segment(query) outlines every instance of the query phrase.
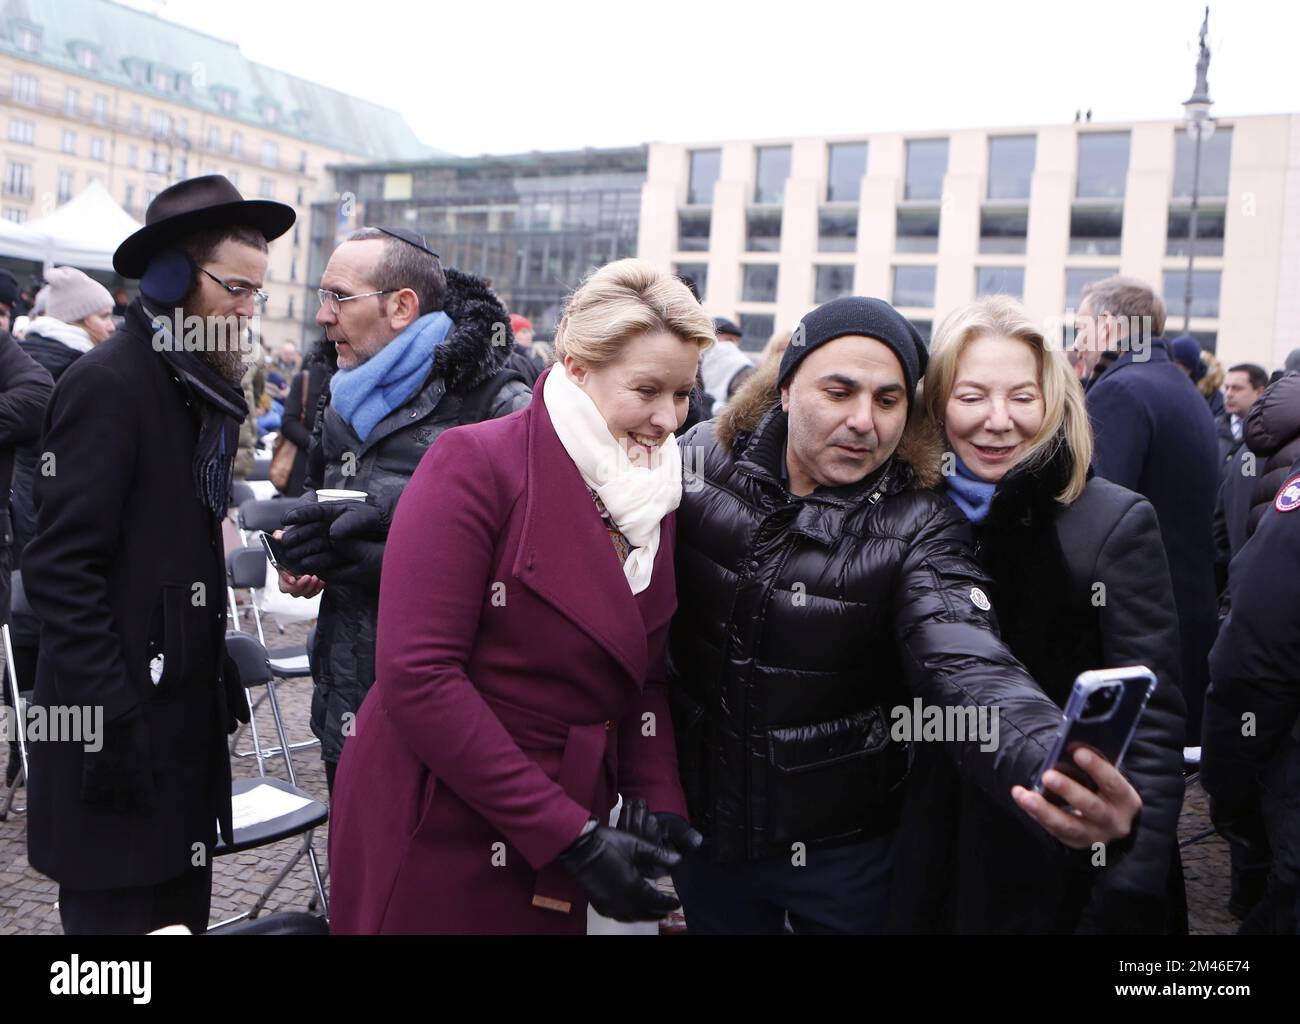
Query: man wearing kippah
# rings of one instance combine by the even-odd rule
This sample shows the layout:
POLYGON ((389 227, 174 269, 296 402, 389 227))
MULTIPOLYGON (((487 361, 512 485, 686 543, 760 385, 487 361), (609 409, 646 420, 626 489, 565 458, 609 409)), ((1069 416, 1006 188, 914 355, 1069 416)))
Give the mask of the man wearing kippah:
POLYGON ((907 431, 909 410, 927 361, 926 347, 912 325, 880 299, 847 296, 805 315, 780 363, 763 367, 742 387, 719 420, 700 424, 683 438, 683 462, 691 467, 678 517, 678 609, 669 641, 670 688, 681 774, 693 825, 705 835, 705 846, 672 873, 691 933, 877 933, 888 927, 895 833, 910 760, 908 742, 894 735, 895 709, 921 703, 941 707, 998 709, 1000 741, 988 746, 973 735, 942 737, 961 769, 1047 842, 1084 847, 1125 835, 1133 812, 1103 799, 1092 817, 1075 818, 1026 789, 1047 753, 1062 716, 999 640, 964 516, 932 487, 939 480, 939 452, 907 431))

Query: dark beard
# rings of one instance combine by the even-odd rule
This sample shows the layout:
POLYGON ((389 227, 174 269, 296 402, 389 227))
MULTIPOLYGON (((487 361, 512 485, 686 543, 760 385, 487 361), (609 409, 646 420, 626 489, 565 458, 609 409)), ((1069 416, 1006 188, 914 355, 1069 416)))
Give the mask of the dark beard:
POLYGON ((241 382, 245 369, 243 353, 235 349, 201 350, 194 353, 197 358, 210 368, 224 380, 237 385, 241 382))

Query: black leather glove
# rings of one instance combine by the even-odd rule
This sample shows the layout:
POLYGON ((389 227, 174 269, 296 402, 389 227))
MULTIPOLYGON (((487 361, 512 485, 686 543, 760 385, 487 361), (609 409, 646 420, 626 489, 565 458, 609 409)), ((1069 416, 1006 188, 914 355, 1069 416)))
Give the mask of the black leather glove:
POLYGON ((342 511, 335 517, 329 530, 330 541, 336 544, 349 538, 379 540, 386 539, 391 523, 386 511, 368 498, 366 502, 352 501, 332 503, 343 506, 342 511))
POLYGON ((598 826, 580 837, 556 858, 575 876, 597 913, 622 922, 660 920, 681 905, 676 899, 658 890, 648 879, 664 876, 680 863, 680 855, 663 847, 654 845, 630 833, 602 826, 598 826))
POLYGON ((226 732, 231 735, 238 729, 240 724, 249 724, 251 713, 247 698, 236 663, 227 655, 224 660, 223 678, 228 716, 226 732))
POLYGON ((684 819, 671 812, 649 812, 646 800, 624 801, 618 824, 618 829, 639 837, 655 845, 666 846, 684 856, 698 851, 703 843, 703 836, 684 819))
POLYGON ((148 726, 143 710, 137 706, 127 714, 104 725, 101 748, 94 752, 86 751, 83 756, 82 800, 89 804, 105 805, 120 813, 150 814, 153 808, 154 794, 148 726))

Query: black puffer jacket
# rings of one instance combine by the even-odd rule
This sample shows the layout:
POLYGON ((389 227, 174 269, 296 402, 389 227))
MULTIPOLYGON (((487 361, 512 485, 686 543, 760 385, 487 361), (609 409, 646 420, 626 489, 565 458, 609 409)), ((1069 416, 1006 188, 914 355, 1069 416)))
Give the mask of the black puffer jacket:
POLYGON ((1272 383, 1254 402, 1243 425, 1244 444, 1231 461, 1217 502, 1215 524, 1216 559, 1219 564, 1221 585, 1226 579, 1226 566, 1253 534, 1264 512, 1272 503, 1291 466, 1300 455, 1300 373, 1291 373, 1272 383))
POLYGON ((1185 723, 1177 613, 1155 511, 1142 496, 1094 475, 1075 502, 1065 507, 1055 499, 1071 478, 1071 456, 1061 447, 1045 465, 1014 470, 999 486, 986 519, 975 528, 978 559, 992 579, 990 592, 1005 642, 1055 704, 1065 707, 1075 677, 1083 670, 1146 664, 1159 680, 1121 768, 1144 800, 1133 841, 1108 852, 1106 865, 1094 865, 1090 858, 1067 872, 1041 852, 1016 821, 964 780, 933 750, 921 748, 909 790, 896 877, 896 915, 904 931, 964 933, 1163 933, 1168 920, 1167 890, 1184 787, 1181 771, 1185 723))
MULTIPOLYGON (((939 707, 1000 706, 997 749, 982 753, 975 735, 947 747, 966 772, 1016 815, 1010 788, 1030 782, 1062 717, 998 639, 984 591, 988 581, 972 558, 969 525, 947 498, 917 486, 916 459, 896 455, 878 473, 856 485, 793 497, 782 483, 787 419, 773 406, 751 435, 739 434, 730 449, 715 439, 715 423, 703 422, 683 439, 688 478, 678 517, 677 565, 679 606, 670 638, 670 678, 682 781, 694 823, 708 836, 715 859, 728 863, 790 853, 792 843, 826 845, 856 840, 895 829, 910 748, 891 737, 893 707, 911 706, 914 696, 939 707)), ((1062 849, 1021 816, 1031 831, 1058 853, 1062 849)))
MULTIPOLYGON (((507 333, 505 344, 493 344, 501 335, 494 325, 509 322, 505 309, 482 280, 448 268, 445 310, 454 325, 436 350, 430 374, 417 393, 375 425, 364 444, 323 395, 309 456, 306 487, 363 490, 382 507, 386 524, 423 455, 443 431, 455 426, 509 414, 528 405, 531 395, 527 386, 505 365, 513 344, 507 333)), ((350 714, 354 716, 373 682, 380 573, 385 537, 350 543, 350 564, 327 577, 312 656, 314 690, 311 721, 326 761, 340 759, 350 714)), ((334 345, 321 344, 323 360, 337 362, 334 345)), ((433 586, 448 585, 448 581, 430 581, 433 586)))

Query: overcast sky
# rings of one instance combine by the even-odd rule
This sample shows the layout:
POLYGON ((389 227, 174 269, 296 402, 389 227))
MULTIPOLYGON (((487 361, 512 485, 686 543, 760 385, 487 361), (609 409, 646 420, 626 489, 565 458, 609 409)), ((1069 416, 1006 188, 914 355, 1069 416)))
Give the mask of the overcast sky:
MULTIPOLYGON (((248 58, 400 110, 424 143, 461 155, 620 145, 660 140, 690 141, 1071 122, 1076 109, 1092 107, 1095 121, 1177 117, 1194 84, 1197 35, 1204 7, 1202 0, 1137 0, 941 2, 937 0, 651 0, 639 3, 622 0, 459 0, 428 5, 410 0, 274 0, 127 0, 162 16, 238 42, 248 58)), ((1300 4, 1293 0, 1219 0, 1210 13, 1211 92, 1218 116, 1300 111, 1300 4)))

